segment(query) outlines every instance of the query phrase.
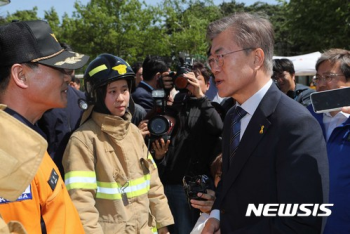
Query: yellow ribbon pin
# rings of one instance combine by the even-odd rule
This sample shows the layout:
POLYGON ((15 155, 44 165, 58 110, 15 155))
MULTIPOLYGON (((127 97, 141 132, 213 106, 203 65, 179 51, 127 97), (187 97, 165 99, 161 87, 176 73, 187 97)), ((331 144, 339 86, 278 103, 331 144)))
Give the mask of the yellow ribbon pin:
POLYGON ((260 130, 259 133, 262 134, 263 134, 264 126, 265 125, 262 125, 260 130))

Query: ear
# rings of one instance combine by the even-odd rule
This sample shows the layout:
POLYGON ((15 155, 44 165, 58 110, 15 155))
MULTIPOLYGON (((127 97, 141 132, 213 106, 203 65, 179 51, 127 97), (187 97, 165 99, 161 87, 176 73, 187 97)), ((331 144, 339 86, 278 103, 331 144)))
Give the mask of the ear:
POLYGON ((256 70, 260 69, 263 65, 265 56, 264 53, 264 51, 260 48, 258 48, 253 51, 254 55, 254 66, 256 70))
POLYGON ((162 73, 158 72, 155 74, 156 80, 159 80, 161 76, 161 74, 162 73))
POLYGON ((26 78, 26 72, 25 65, 19 64, 14 64, 11 68, 11 78, 17 86, 24 89, 28 88, 28 82, 26 78))
POLYGON ((293 74, 291 74, 292 80, 295 81, 295 73, 293 74))

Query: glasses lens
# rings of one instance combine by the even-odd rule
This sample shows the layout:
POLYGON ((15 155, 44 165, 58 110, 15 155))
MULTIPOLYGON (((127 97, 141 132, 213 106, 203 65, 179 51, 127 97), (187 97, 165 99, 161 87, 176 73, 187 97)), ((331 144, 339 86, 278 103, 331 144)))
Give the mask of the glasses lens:
POLYGON ((208 66, 212 69, 214 66, 215 62, 214 58, 210 58, 212 59, 208 59, 207 64, 208 62, 208 66))
POLYGON ((223 55, 218 55, 217 58, 217 63, 219 67, 221 67, 225 64, 224 63, 223 55))
POLYGON ((272 79, 276 80, 280 79, 284 79, 285 77, 283 73, 275 73, 272 75, 272 79))

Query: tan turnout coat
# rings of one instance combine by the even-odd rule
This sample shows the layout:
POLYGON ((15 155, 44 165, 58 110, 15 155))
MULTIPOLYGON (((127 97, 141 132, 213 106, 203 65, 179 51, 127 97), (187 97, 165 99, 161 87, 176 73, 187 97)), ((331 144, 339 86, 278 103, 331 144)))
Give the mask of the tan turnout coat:
POLYGON ((160 228, 174 223, 164 192, 163 186, 158 176, 158 172, 155 164, 145 145, 144 140, 138 128, 130 122, 131 115, 126 113, 127 120, 114 116, 93 112, 91 116, 71 137, 64 154, 63 162, 65 173, 65 181, 71 197, 80 215, 86 233, 152 233, 152 227, 160 228))

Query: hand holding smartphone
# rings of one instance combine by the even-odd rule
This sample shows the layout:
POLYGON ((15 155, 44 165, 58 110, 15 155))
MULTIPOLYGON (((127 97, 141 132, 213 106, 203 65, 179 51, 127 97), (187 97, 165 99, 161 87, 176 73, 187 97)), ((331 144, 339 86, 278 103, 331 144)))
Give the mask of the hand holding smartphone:
POLYGON ((345 87, 347 88, 341 88, 337 89, 318 92, 315 92, 310 95, 312 105, 315 113, 321 113, 328 112, 337 111, 341 110, 341 108, 346 106, 350 106, 350 87, 345 87))

